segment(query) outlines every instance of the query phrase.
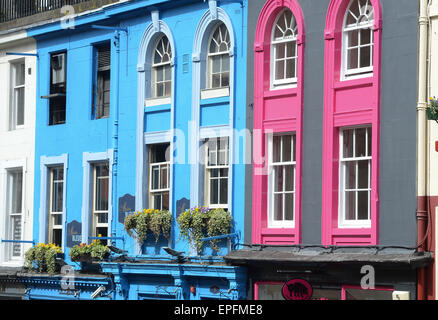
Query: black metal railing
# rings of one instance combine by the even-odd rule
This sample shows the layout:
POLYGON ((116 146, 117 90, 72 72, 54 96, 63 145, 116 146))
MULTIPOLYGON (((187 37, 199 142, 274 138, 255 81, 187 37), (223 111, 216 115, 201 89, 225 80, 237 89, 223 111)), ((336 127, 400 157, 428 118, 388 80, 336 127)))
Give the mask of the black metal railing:
POLYGON ((90 0, 0 0, 0 23, 6 22, 30 16, 40 13, 50 11, 61 8, 66 5, 72 5, 82 3, 90 0))

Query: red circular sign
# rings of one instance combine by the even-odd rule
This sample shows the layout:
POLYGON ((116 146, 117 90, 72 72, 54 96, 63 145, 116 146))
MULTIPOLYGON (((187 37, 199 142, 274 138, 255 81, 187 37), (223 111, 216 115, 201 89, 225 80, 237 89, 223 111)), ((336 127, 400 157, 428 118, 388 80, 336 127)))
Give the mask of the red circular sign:
POLYGON ((310 283, 305 280, 301 279, 294 279, 287 282, 283 285, 282 292, 283 297, 287 300, 310 300, 312 296, 313 292, 312 285, 311 287, 310 283))

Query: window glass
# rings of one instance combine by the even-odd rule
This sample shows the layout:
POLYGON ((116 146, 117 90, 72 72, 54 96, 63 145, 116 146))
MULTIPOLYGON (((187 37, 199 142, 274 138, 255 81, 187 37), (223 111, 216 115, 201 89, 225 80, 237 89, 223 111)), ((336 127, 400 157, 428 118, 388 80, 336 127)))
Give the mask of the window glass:
POLYGON ((25 97, 25 64, 26 63, 22 62, 11 64, 12 78, 11 115, 10 118, 11 122, 10 125, 10 129, 13 130, 20 126, 24 125, 24 119, 25 97))
POLYGON ((171 66, 172 52, 170 42, 166 36, 162 36, 157 42, 153 53, 152 76, 152 98, 158 98, 169 97, 171 94, 171 66))
POLYGON ((150 152, 149 155, 150 180, 149 189, 149 207, 153 209, 164 210, 169 210, 170 175, 170 161, 169 156, 170 148, 170 144, 156 144, 149 147, 150 152))
POLYGON ((52 53, 50 61, 51 75, 49 103, 49 125, 56 125, 65 123, 66 119, 66 108, 67 68, 67 64, 66 60, 67 56, 66 52, 59 53, 53 54, 52 53))
POLYGON ((230 60, 229 52, 231 43, 228 30, 225 25, 225 24, 221 23, 214 28, 209 44, 208 57, 207 76, 208 82, 207 87, 211 89, 216 88, 223 88, 229 86, 230 60))
POLYGON ((346 288, 345 291, 345 300, 393 300, 392 296, 394 291, 390 290, 378 290, 380 289, 372 290, 354 289, 350 288, 346 288))
MULTIPOLYGON (((6 218, 6 240, 22 240, 22 216, 23 210, 22 206, 23 196, 23 170, 13 170, 7 172, 8 195, 8 214, 6 218)), ((22 245, 19 243, 9 243, 5 245, 5 251, 7 256, 7 260, 21 257, 22 251, 22 245)))
POLYGON ((51 190, 49 208, 50 208, 49 215, 49 233, 48 240, 49 242, 61 247, 62 245, 62 228, 63 224, 64 190, 64 171, 63 167, 54 167, 50 169, 50 186, 51 190))
POLYGON ((110 43, 106 43, 96 47, 97 61, 97 69, 96 98, 95 115, 96 119, 105 118, 109 117, 110 111, 110 91, 111 83, 110 85, 111 53, 111 47, 110 43))
MULTIPOLYGON (((93 191, 94 192, 93 199, 92 228, 93 228, 92 236, 95 237, 101 236, 102 237, 107 237, 108 233, 108 221, 109 199, 109 174, 110 174, 108 161, 101 163, 97 163, 93 165, 94 179, 93 186, 94 184, 93 191)), ((107 240, 103 240, 102 243, 107 244, 107 240)))
POLYGON ((364 226, 361 221, 368 224, 370 220, 371 182, 371 157, 369 154, 371 147, 370 140, 372 139, 370 126, 363 128, 359 128, 345 129, 341 131, 341 135, 342 145, 340 161, 341 170, 340 197, 340 210, 341 214, 340 221, 341 225, 352 226, 364 226))
POLYGON ((280 13, 274 25, 272 40, 272 55, 273 59, 271 68, 273 68, 271 81, 273 87, 287 84, 296 83, 297 71, 297 41, 298 29, 295 18, 290 10, 287 9, 280 13))
POLYGON ((372 31, 374 15, 373 7, 370 0, 352 0, 347 10, 344 25, 344 43, 345 49, 343 58, 345 67, 344 73, 345 77, 361 75, 365 75, 372 72, 373 62, 373 31, 372 31))
POLYGON ((296 172, 295 153, 295 135, 276 135, 272 136, 271 153, 272 158, 269 162, 270 171, 269 184, 269 200, 269 223, 270 227, 290 227, 294 220, 295 198, 295 176, 296 172))
POLYGON ((206 186, 207 198, 206 200, 210 208, 228 208, 228 182, 229 168, 228 163, 229 151, 228 138, 213 138, 206 141, 207 154, 206 155, 207 159, 206 172, 206 186))

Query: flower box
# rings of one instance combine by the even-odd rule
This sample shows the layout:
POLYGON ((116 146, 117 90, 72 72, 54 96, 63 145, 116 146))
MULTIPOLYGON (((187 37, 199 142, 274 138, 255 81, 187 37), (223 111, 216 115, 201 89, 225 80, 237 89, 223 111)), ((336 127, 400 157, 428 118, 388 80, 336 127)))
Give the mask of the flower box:
MULTIPOLYGON (((190 242, 192 247, 196 248, 198 255, 202 255, 204 252, 204 243, 203 238, 212 237, 229 234, 232 226, 232 216, 230 212, 220 208, 218 209, 211 209, 204 207, 195 207, 186 211, 179 216, 178 216, 177 220, 180 230, 180 237, 184 238, 190 242)), ((210 247, 213 254, 217 254, 220 250, 219 244, 223 243, 223 240, 210 240, 210 247)))
POLYGON ((172 215, 170 211, 164 210, 144 209, 126 217, 124 221, 125 229, 130 236, 136 238, 139 243, 149 242, 151 234, 155 237, 155 244, 157 244, 163 237, 170 240, 172 220, 172 215))
POLYGON ((436 112, 433 111, 432 108, 427 108, 426 111, 427 115, 427 119, 430 120, 438 120, 438 111, 436 112))

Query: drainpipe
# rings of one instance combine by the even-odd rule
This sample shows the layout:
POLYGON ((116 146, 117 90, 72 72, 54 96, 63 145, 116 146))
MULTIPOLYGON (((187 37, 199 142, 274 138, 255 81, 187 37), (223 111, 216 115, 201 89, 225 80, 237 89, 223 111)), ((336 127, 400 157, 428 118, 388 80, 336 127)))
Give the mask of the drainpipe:
MULTIPOLYGON (((428 219, 427 196, 427 129, 426 110, 428 98, 427 95, 427 65, 428 43, 428 0, 420 0, 419 31, 419 44, 418 89, 417 120, 417 210, 416 214, 417 222, 417 243, 419 252, 427 250, 427 231, 428 219)), ((422 268, 418 270, 417 300, 426 300, 427 285, 426 278, 426 268, 422 268)))
POLYGON ((117 214, 118 208, 117 194, 118 194, 117 188, 118 176, 118 142, 119 120, 119 87, 120 83, 119 79, 120 73, 120 33, 118 29, 114 33, 114 44, 116 48, 116 62, 115 71, 116 71, 114 88, 115 86, 115 101, 114 120, 112 142, 113 151, 112 188, 113 193, 112 200, 113 198, 111 229, 111 236, 116 237, 116 227, 115 218, 117 214))

